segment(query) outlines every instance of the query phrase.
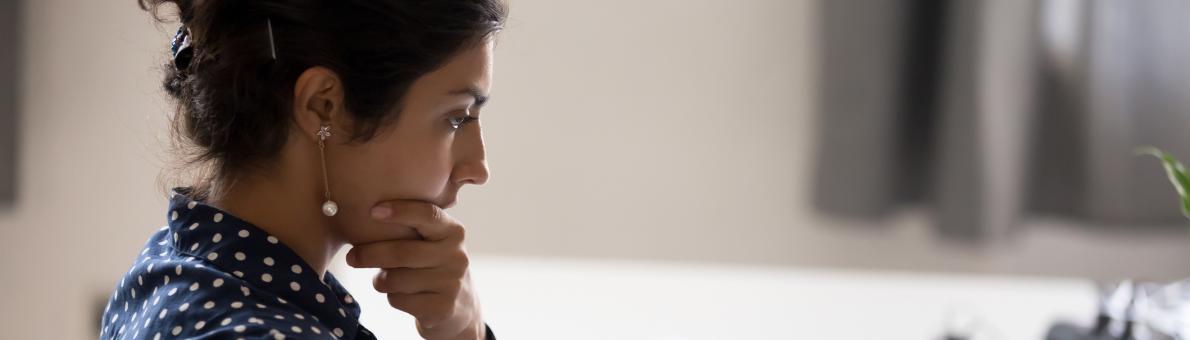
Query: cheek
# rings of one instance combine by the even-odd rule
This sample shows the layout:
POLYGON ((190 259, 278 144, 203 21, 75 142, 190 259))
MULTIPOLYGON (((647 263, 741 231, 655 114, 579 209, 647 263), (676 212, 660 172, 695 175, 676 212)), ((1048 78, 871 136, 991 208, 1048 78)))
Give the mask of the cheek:
POLYGON ((362 145, 354 146, 345 156, 335 180, 332 180, 332 193, 340 200, 349 205, 366 205, 365 210, 381 200, 400 199, 412 199, 431 200, 439 196, 450 176, 451 162, 449 143, 445 138, 429 138, 433 136, 416 136, 407 133, 405 138, 378 138, 362 145))

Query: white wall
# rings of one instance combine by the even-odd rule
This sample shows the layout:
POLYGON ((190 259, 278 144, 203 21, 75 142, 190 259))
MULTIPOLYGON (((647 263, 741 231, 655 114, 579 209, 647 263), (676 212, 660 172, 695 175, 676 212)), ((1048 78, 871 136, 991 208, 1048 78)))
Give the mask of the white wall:
MULTIPOLYGON (((493 176, 487 187, 468 189, 454 214, 468 224, 472 253, 718 262, 895 270, 984 272, 1097 277, 1130 276, 1165 278, 1184 275, 1190 248, 1185 234, 1139 236, 1088 234, 1059 222, 1042 223, 1000 243, 976 247, 937 241, 919 215, 909 211, 879 227, 823 218, 811 212, 808 201, 814 134, 814 9, 811 0, 759 0, 741 1, 679 0, 628 1, 515 0, 511 20, 498 49, 495 97, 484 118, 493 176)), ((169 158, 164 151, 166 106, 160 94, 157 66, 164 56, 173 25, 156 28, 132 1, 114 3, 74 0, 25 1, 22 92, 19 206, 0 215, 0 293, 7 308, 0 309, 0 326, 6 338, 93 338, 94 312, 150 232, 164 223, 164 198, 155 176, 169 158)))

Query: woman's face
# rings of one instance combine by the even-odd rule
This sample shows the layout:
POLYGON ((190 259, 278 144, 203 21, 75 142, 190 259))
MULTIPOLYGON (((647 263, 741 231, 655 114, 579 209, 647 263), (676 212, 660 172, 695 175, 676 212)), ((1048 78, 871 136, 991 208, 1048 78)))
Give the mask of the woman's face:
MULTIPOLYGON (((370 209, 379 202, 398 199, 427 201, 445 209, 455 205, 461 187, 466 184, 482 185, 489 176, 485 158, 485 150, 479 120, 480 110, 490 90, 492 74, 492 41, 460 52, 439 69, 416 80, 411 86, 405 98, 403 107, 395 123, 382 127, 375 137, 363 143, 350 144, 334 143, 328 145, 326 151, 328 178, 333 199, 339 204, 340 213, 330 220, 348 243, 356 243, 364 236, 356 234, 351 227, 372 223, 369 219, 370 209)), ((416 235, 410 228, 407 236, 416 235)))

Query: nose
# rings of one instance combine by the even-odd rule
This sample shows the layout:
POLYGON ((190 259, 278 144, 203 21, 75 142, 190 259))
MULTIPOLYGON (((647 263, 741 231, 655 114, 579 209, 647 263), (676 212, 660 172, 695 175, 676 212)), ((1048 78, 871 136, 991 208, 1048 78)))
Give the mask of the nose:
POLYGON ((486 160, 486 152, 484 142, 481 134, 477 130, 473 137, 456 146, 462 146, 461 150, 457 149, 455 151, 460 153, 453 171, 456 183, 459 188, 466 184, 481 185, 486 183, 490 175, 488 166, 486 160))
POLYGON ((479 159, 481 160, 465 163, 461 163, 457 165, 455 170, 457 177, 456 183, 460 187, 466 184, 481 185, 485 184, 489 177, 489 170, 485 160, 479 159))

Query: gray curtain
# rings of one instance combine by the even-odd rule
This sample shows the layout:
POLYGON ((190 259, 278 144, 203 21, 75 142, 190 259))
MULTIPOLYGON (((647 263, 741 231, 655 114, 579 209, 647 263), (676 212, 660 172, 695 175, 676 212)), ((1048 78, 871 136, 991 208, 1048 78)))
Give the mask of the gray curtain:
POLYGON ((952 238, 977 240, 1010 233, 1021 219, 1037 215, 1063 216, 1100 228, 1176 227, 1186 224, 1157 161, 1133 155, 1136 146, 1156 145, 1181 157, 1190 156, 1190 138, 1183 131, 1190 126, 1190 20, 1190 2, 1179 0, 1121 1, 1048 0, 958 1, 932 0, 831 0, 820 2, 820 128, 813 201, 826 214, 876 219, 905 206, 926 206, 939 233, 952 238))
POLYGON ((18 68, 17 64, 20 51, 18 38, 19 34, 20 21, 18 17, 20 1, 0 1, 0 210, 13 205, 16 194, 16 184, 17 114, 18 68))

